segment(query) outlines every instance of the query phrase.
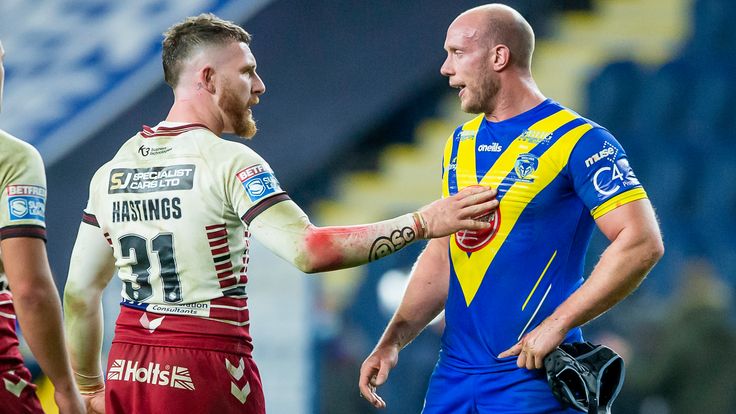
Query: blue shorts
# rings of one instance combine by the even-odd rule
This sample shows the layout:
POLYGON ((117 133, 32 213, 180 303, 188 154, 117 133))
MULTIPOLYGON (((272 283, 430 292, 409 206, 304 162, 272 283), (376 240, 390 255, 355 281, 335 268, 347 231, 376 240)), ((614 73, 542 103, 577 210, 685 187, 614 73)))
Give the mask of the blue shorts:
POLYGON ((536 413, 575 414, 580 412, 570 409, 565 409, 554 397, 547 383, 544 370, 531 371, 519 368, 492 373, 472 373, 462 372, 444 365, 437 364, 430 380, 422 414, 531 414, 536 413))

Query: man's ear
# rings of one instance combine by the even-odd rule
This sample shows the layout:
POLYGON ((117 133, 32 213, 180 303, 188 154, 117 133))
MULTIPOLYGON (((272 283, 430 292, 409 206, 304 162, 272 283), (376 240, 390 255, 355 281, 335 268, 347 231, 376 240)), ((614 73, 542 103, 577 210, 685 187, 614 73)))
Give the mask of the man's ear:
POLYGON ((511 56, 510 49, 505 44, 499 44, 494 46, 491 52, 491 66, 494 71, 499 72, 509 65, 511 56))
POLYGON ((198 89, 203 89, 207 91, 212 94, 216 94, 216 89, 214 79, 215 75, 215 71, 213 67, 207 65, 200 70, 199 74, 198 85, 198 89))

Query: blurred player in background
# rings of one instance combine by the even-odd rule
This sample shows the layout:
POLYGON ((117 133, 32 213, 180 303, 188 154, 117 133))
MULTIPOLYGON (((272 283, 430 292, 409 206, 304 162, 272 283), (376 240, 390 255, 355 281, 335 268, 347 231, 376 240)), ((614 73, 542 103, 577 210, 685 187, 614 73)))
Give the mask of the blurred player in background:
POLYGON ((66 325, 77 382, 97 411, 110 413, 198 412, 264 414, 264 398, 257 368, 252 359, 246 286, 249 239, 251 235, 304 272, 320 272, 363 264, 396 251, 417 239, 445 236, 461 229, 485 230, 490 224, 471 218, 496 208, 493 189, 476 187, 449 198, 435 202, 417 212, 379 223, 346 227, 314 227, 305 214, 280 187, 269 165, 247 146, 219 138, 224 131, 251 138, 257 131, 251 110, 266 89, 256 70, 256 61, 249 48, 250 35, 239 26, 208 14, 186 19, 167 30, 163 44, 164 77, 174 91, 175 101, 166 120, 153 127, 146 127, 123 145, 115 157, 97 171, 90 184, 89 200, 74 248, 65 293, 66 325), (124 284, 123 301, 110 354, 105 386, 99 361, 102 336, 100 296, 116 269, 124 284))
POLYGON ((542 359, 563 342, 582 341, 580 327, 631 294, 664 252, 655 214, 619 143, 607 130, 543 96, 532 77, 530 68, 535 36, 528 22, 515 9, 494 3, 463 12, 449 27, 445 43, 447 57, 440 71, 458 89, 462 110, 481 115, 457 128, 448 141, 444 153, 443 194, 448 197, 469 186, 480 184, 498 189, 499 208, 492 213, 490 230, 460 232, 450 237, 431 240, 417 261, 404 298, 379 343, 363 364, 359 381, 362 395, 379 409, 386 404, 376 393, 376 387, 384 383, 400 352, 444 307, 446 321, 439 361, 431 378, 425 400, 424 413, 565 413, 547 386, 542 359), (587 281, 582 278, 585 253, 595 224, 611 242, 587 281))
MULTIPOLYGON (((0 411, 4 413, 42 413, 41 405, 35 393, 35 385, 31 383, 31 374, 23 363, 15 330, 16 313, 24 336, 34 356, 55 387, 55 400, 62 413, 84 413, 81 399, 75 386, 63 337, 60 301, 52 277, 46 254, 45 242, 46 238, 45 220, 46 184, 43 162, 37 151, 30 145, 0 130, 0 252, 2 259, 0 263, 0 375, 2 382, 0 389, 0 411)), ((4 49, 0 41, 0 106, 4 79, 4 49)))

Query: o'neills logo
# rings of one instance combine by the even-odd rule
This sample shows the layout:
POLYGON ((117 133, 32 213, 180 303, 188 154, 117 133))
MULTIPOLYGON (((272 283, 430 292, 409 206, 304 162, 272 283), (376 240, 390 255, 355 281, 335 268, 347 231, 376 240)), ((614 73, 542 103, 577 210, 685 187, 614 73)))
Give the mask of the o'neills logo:
POLYGON ((107 380, 128 381, 132 381, 189 390, 194 390, 195 388, 188 368, 184 367, 167 365, 162 370, 159 363, 149 362, 147 366, 139 367, 139 362, 121 359, 117 359, 113 361, 107 375, 107 380))

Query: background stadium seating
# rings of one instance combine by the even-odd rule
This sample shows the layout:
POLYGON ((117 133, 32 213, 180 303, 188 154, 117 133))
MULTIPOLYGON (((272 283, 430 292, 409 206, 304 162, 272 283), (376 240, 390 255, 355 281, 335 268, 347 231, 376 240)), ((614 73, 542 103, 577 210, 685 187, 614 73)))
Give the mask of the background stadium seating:
MULTIPOLYGON (((415 209, 438 196, 441 151, 447 135, 470 115, 458 111, 457 98, 439 74, 445 28, 460 11, 481 3, 473 1, 338 2, 301 0, 248 1, 224 0, 142 0, 126 3, 103 0, 0 1, 0 37, 6 49, 6 92, 0 126, 38 146, 47 162, 50 195, 48 217, 50 258, 57 282, 62 287, 90 176, 143 124, 154 125, 165 116, 172 97, 160 71, 160 32, 185 16, 208 10, 242 23, 255 36, 252 47, 268 91, 255 111, 260 134, 249 144, 269 161, 283 185, 317 224, 346 224, 380 219, 415 209)), ((714 385, 735 368, 725 360, 736 347, 731 299, 736 277, 736 154, 730 146, 736 141, 736 37, 731 24, 736 18, 736 2, 729 0, 510 0, 532 23, 539 37, 532 71, 544 93, 610 129, 623 145, 657 210, 665 236, 666 255, 635 295, 587 327, 587 338, 607 342, 626 356, 630 373, 619 404, 622 413, 694 412, 687 401, 697 399, 703 412, 736 412, 735 390, 714 385), (722 359, 677 365, 685 348, 705 353, 717 346, 722 359), (699 365, 718 367, 704 374, 699 365)), ((374 412, 357 394, 358 366, 373 347, 400 298, 409 269, 423 245, 417 244, 391 257, 358 269, 306 277, 258 246, 254 246, 249 290, 256 358, 263 374, 269 410, 275 413, 353 413, 374 412)), ((427 380, 437 356, 441 319, 407 348, 384 390, 389 406, 385 413, 419 412, 427 380)), ((599 232, 592 241, 587 264, 588 272, 607 242, 599 232)), ((118 285, 106 292, 107 320, 115 320, 118 285)))

